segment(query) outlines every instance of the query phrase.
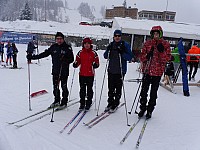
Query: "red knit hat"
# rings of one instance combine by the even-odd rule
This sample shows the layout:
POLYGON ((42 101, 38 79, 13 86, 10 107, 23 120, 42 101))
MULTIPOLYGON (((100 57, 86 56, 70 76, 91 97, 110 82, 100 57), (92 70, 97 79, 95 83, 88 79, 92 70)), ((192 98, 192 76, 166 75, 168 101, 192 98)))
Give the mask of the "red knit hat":
POLYGON ((83 43, 82 41, 83 44, 87 43, 92 44, 92 40, 90 38, 87 38, 83 39, 83 43))

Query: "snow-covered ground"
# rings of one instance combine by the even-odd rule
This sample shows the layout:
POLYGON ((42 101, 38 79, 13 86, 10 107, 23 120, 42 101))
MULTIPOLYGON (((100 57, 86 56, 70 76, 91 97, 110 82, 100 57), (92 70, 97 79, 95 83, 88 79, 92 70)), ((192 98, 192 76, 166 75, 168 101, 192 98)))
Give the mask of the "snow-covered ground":
MULTIPOLYGON (((100 123, 90 129, 84 126, 83 123, 88 121, 96 116, 95 105, 92 106, 91 109, 71 135, 67 134, 71 126, 67 128, 65 132, 61 135, 59 132, 79 109, 79 103, 66 110, 56 112, 54 118, 54 123, 50 123, 51 115, 18 129, 12 125, 7 125, 6 122, 11 122, 17 120, 46 108, 53 102, 51 74, 51 57, 45 58, 40 61, 40 65, 35 64, 31 64, 31 93, 42 89, 46 89, 48 94, 31 99, 32 111, 28 111, 28 73, 25 55, 26 45, 17 45, 19 50, 18 61, 18 66, 24 68, 19 70, 5 69, 0 69, 0 150, 66 150, 64 149, 76 150, 131 150, 135 149, 135 145, 144 121, 139 122, 139 123, 122 146, 119 143, 129 128, 126 124, 125 108, 123 107, 100 123)), ((200 122, 200 114, 199 87, 190 87, 190 97, 184 97, 182 93, 182 87, 175 87, 177 94, 170 93, 161 87, 159 87, 157 105, 152 117, 148 123, 139 149, 144 150, 199 150, 200 132, 199 124, 200 122)), ((105 69, 106 61, 102 56, 103 51, 98 51, 101 66, 96 71, 96 100, 99 101, 100 90, 102 85, 103 74, 105 69)), ((128 111, 129 111, 138 87, 138 83, 129 82, 125 82, 125 87, 128 111)), ((128 66, 128 72, 125 78, 129 79, 138 78, 137 63, 130 63, 128 66)), ((78 69, 76 69, 72 91, 71 98, 75 98, 79 99, 78 69)), ((107 76, 106 78, 99 112, 103 111, 107 103, 107 76)), ((137 116, 133 112, 132 115, 128 115, 130 124, 132 124, 137 120, 137 116)), ((72 79, 73 69, 71 65, 68 85, 70 89, 72 79)), ((47 47, 39 46, 40 53, 47 47)), ((195 80, 200 80, 199 71, 195 80)), ((74 48, 75 55, 80 48, 74 48)), ((28 122, 26 120, 18 124, 28 122)), ((122 96, 121 102, 124 101, 122 96)), ((178 78, 180 82, 181 77, 178 78)))
POLYGON ((68 23, 61 23, 49 21, 45 22, 32 21, 24 20, 18 20, 14 21, 6 21, 4 22, 0 21, 0 30, 5 31, 27 32, 33 33, 37 33, 54 34, 58 31, 63 32, 64 35, 75 36, 85 36, 97 38, 109 38, 111 29, 109 28, 97 26, 88 26, 76 24, 68 23))

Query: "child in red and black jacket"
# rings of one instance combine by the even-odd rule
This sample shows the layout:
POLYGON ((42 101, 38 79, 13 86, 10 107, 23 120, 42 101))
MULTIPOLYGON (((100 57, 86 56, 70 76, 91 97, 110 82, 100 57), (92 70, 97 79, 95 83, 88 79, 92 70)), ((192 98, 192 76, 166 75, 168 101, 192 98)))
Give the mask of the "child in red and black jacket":
POLYGON ((95 72, 94 68, 95 69, 99 67, 99 58, 96 52, 92 50, 92 40, 89 38, 85 38, 82 43, 83 48, 77 53, 75 62, 73 63, 73 67, 76 68, 80 65, 79 79, 80 89, 80 106, 79 110, 83 110, 84 108, 87 112, 90 108, 92 103, 93 93, 93 84, 95 72), (87 96, 87 101, 86 99, 87 96))

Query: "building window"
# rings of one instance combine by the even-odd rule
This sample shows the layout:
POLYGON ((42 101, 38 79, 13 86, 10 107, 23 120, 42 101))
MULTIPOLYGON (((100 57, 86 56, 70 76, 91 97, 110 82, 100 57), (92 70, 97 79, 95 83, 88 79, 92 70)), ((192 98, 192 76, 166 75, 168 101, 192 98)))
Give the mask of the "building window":
POLYGON ((171 15, 170 18, 170 20, 174 20, 175 16, 171 15))
POLYGON ((147 18, 149 16, 146 14, 144 14, 144 17, 147 18))

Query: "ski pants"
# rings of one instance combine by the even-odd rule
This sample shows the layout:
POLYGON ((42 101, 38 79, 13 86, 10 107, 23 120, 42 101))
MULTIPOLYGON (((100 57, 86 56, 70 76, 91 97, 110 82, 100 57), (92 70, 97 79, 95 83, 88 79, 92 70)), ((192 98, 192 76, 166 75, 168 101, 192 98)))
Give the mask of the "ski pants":
POLYGON ((15 53, 13 56, 13 67, 16 68, 17 68, 17 55, 15 53))
POLYGON ((156 107, 157 92, 159 87, 159 83, 161 79, 161 76, 151 76, 147 74, 144 74, 143 78, 141 91, 140 96, 140 109, 146 111, 146 110, 150 112, 153 112, 155 105, 156 107), (149 88, 150 84, 151 84, 150 97, 148 104, 147 106, 147 99, 148 93, 147 95, 149 88))
POLYGON ((189 93, 188 79, 188 71, 186 62, 186 58, 181 56, 180 59, 181 66, 182 70, 182 77, 183 87, 183 91, 188 91, 189 93))
POLYGON ((79 80, 80 90, 79 94, 80 96, 80 103, 81 105, 85 105, 85 104, 89 106, 92 104, 93 92, 93 88, 94 76, 79 76, 79 80), (87 97, 87 101, 85 101, 86 95, 87 97))
POLYGON ((108 104, 113 105, 119 106, 117 105, 119 105, 122 92, 122 88, 124 75, 123 74, 123 78, 121 74, 114 74, 108 73, 108 104))
POLYGON ((197 72, 198 68, 198 66, 199 62, 189 62, 190 69, 189 74, 189 78, 190 80, 192 76, 194 78, 197 72), (194 67, 194 71, 192 75, 192 73, 194 67))
POLYGON ((55 98, 55 102, 60 102, 60 95, 59 84, 61 81, 62 95, 62 99, 61 103, 63 104, 67 104, 68 100, 68 96, 69 94, 68 90, 67 85, 68 76, 61 76, 59 80, 59 76, 57 75, 53 75, 53 93, 55 98))

